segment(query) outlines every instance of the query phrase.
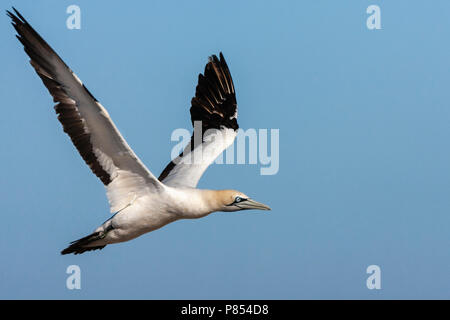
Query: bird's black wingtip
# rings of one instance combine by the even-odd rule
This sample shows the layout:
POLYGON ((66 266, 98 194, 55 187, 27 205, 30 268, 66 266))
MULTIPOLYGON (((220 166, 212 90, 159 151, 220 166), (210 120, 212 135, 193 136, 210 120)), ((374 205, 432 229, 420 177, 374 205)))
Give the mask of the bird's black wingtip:
POLYGON ((17 16, 15 14, 8 10, 6 10, 6 14, 9 18, 13 20, 12 24, 14 22, 16 21, 14 20, 18 20, 17 16))
POLYGON ((6 10, 6 12, 7 16, 13 20, 13 24, 23 24, 27 23, 26 19, 22 16, 20 12, 14 7, 12 7, 12 9, 14 12, 14 13, 9 10, 6 10))
POLYGON ((209 55, 208 62, 213 62, 217 60, 217 56, 215 54, 212 54, 210 57, 209 55))
POLYGON ((21 14, 18 10, 17 11, 15 7, 12 7, 12 8, 18 17, 24 22, 26 22, 25 18, 24 18, 21 14))
POLYGON ((226 62, 223 54, 221 50, 219 53, 219 57, 218 58, 216 54, 212 54, 209 58, 209 62, 226 64, 226 62))

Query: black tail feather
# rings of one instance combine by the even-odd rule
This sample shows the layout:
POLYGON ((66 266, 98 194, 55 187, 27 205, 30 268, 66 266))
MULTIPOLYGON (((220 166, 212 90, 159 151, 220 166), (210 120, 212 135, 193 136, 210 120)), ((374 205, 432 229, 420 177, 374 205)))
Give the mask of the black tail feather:
POLYGON ((70 246, 63 250, 61 252, 62 255, 73 253, 74 254, 80 254, 86 252, 86 251, 99 250, 103 249, 106 245, 100 246, 85 246, 92 242, 100 239, 103 238, 104 234, 103 232, 95 232, 93 233, 80 239, 71 242, 70 246))

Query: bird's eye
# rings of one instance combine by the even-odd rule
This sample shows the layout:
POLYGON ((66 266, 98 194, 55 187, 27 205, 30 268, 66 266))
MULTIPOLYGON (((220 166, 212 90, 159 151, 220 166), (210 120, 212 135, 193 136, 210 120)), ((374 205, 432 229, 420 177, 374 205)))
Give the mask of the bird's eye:
POLYGON ((226 206, 232 206, 238 203, 240 203, 245 201, 248 199, 238 196, 236 198, 235 196, 233 203, 232 203, 226 206))

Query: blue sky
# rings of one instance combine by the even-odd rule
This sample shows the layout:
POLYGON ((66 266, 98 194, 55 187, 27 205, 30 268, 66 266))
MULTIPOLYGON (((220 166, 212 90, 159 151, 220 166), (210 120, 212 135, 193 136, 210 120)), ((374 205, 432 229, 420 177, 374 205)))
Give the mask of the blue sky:
POLYGON ((244 129, 280 129, 280 170, 276 175, 260 176, 260 165, 212 165, 198 185, 203 188, 235 188, 273 207, 271 212, 215 213, 201 220, 179 221, 132 241, 78 256, 62 256, 58 253, 71 241, 86 235, 110 216, 103 186, 86 166, 55 118, 52 99, 32 69, 5 15, 0 18, 1 59, 0 88, 2 114, 0 118, 2 231, 0 235, 0 298, 78 299, 82 298, 181 299, 383 299, 450 298, 450 147, 450 45, 449 1, 423 1, 220 1, 153 1, 122 4, 103 1, 7 1, 2 1, 2 10, 15 6, 79 76, 98 100, 105 106, 130 145, 154 174, 158 175, 170 159, 172 131, 177 128, 190 128, 189 107, 196 83, 209 55, 223 51, 233 75, 239 107, 239 124, 244 129), (66 29, 66 8, 73 3, 81 7, 81 30, 66 29), (66 289, 66 267, 74 264, 81 267, 81 290, 66 289), (368 30, 366 8, 374 3, 380 6, 382 30, 368 30), (368 290, 366 269, 370 264, 381 267, 381 290, 368 290))

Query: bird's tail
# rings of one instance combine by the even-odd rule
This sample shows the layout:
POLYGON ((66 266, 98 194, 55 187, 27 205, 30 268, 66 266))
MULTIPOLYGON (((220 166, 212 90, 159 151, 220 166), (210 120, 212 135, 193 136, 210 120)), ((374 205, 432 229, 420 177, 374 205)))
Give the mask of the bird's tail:
POLYGON ((105 237, 105 233, 100 231, 101 232, 95 232, 87 236, 75 241, 71 242, 70 246, 63 250, 61 252, 62 255, 73 253, 74 254, 80 254, 85 252, 99 249, 103 249, 106 245, 96 246, 89 246, 93 242, 101 239, 105 237))

